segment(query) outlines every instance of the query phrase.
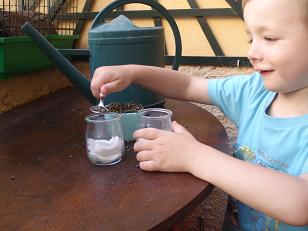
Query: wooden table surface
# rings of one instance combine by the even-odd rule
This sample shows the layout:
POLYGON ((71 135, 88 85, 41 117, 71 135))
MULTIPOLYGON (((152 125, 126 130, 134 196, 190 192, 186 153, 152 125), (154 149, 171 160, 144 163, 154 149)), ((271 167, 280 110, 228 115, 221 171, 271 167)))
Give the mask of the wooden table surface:
MULTIPOLYGON (((41 230, 45 231, 54 230, 74 231, 79 230, 133 231, 150 230, 166 230, 183 218, 205 199, 212 190, 213 186, 186 173, 175 173, 145 172, 136 167, 137 163, 134 152, 128 149, 122 162, 116 165, 107 167, 96 166, 90 163, 86 154, 85 141, 85 123, 84 118, 89 112, 90 105, 75 88, 65 88, 40 99, 16 108, 12 111, 0 114, 0 230, 41 230)), ((216 118, 205 110, 190 103, 171 100, 166 100, 165 107, 173 111, 173 118, 183 125, 200 141, 227 152, 227 136, 223 127, 216 118)))

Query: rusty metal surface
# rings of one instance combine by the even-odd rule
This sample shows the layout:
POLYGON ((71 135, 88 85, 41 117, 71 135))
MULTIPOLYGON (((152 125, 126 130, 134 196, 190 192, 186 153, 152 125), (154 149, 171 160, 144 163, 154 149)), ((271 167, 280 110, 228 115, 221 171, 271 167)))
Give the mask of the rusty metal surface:
MULTIPOLYGON (((74 88, 67 88, 0 115, 0 230, 105 230, 166 230, 180 220, 199 204, 212 190, 213 186, 188 174, 180 173, 153 173, 145 172, 136 167, 137 162, 134 153, 130 150, 126 152, 124 159, 121 163, 110 167, 98 167, 90 163, 86 155, 85 142, 85 125, 84 118, 89 112, 90 106, 74 88)), ((226 151, 227 147, 227 138, 224 128, 210 113, 190 103, 168 100, 165 107, 173 111, 175 120, 184 125, 201 141, 226 151)))

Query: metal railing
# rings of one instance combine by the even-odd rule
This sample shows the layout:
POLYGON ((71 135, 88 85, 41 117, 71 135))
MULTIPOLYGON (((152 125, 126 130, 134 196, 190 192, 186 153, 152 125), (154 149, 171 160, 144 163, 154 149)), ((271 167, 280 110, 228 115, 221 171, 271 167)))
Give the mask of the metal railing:
POLYGON ((77 13, 78 0, 2 0, 0 3, 0 36, 4 37, 21 36, 22 34, 20 30, 21 25, 28 21, 44 35, 69 35, 73 34, 76 26, 77 20, 73 15, 77 13))

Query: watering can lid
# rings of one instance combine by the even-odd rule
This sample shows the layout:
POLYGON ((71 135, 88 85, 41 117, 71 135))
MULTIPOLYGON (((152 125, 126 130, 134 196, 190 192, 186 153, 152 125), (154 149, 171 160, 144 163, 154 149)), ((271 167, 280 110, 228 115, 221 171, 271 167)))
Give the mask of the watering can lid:
POLYGON ((151 27, 138 27, 133 24, 127 17, 123 15, 119 15, 119 16, 112 20, 111 22, 107 23, 100 24, 100 25, 93 28, 89 31, 88 36, 89 40, 94 39, 94 40, 99 39, 109 39, 116 38, 114 39, 130 37, 131 38, 136 37, 140 38, 141 37, 150 37, 163 36, 163 28, 159 26, 151 27))

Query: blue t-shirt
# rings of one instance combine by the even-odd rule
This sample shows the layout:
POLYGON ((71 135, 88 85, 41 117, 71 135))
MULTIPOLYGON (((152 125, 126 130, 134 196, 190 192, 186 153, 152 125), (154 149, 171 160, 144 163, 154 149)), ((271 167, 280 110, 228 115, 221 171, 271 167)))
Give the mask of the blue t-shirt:
MULTIPOLYGON (((234 151, 235 157, 251 163, 259 165, 294 176, 299 176, 308 172, 308 114, 301 116, 290 118, 273 118, 267 114, 267 109, 277 94, 269 91, 264 88, 263 81, 259 73, 255 73, 251 75, 239 76, 235 76, 222 79, 211 79, 209 82, 209 96, 212 103, 220 108, 220 110, 238 127, 238 136, 234 151)), ((304 227, 295 227, 284 224, 236 200, 234 200, 240 226, 242 230, 266 230, 293 231, 304 230, 308 231, 308 226, 304 227)))

